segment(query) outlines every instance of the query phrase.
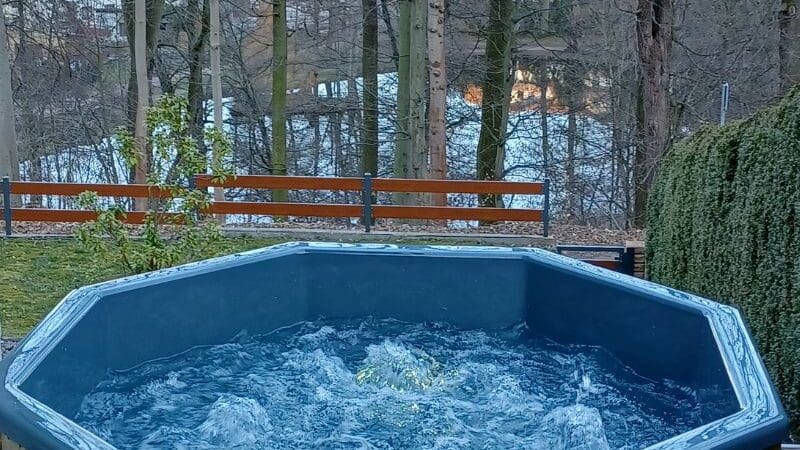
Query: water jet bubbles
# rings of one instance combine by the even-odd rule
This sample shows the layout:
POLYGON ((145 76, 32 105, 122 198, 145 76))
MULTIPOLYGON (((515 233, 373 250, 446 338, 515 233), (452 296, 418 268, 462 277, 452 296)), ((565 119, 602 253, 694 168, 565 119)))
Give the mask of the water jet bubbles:
POLYGON ((195 348, 169 358, 148 362, 130 370, 111 373, 85 397, 74 420, 120 448, 306 448, 459 449, 463 448, 555 450, 568 449, 642 448, 703 423, 696 392, 676 384, 642 379, 600 349, 559 345, 535 338, 523 324, 504 330, 459 330, 447 324, 414 324, 372 318, 339 320, 322 319, 288 326, 260 336, 238 335, 233 343, 195 348), (681 417, 671 413, 669 405, 680 405, 681 417))
POLYGON ((212 405, 206 419, 197 429, 198 436, 201 441, 217 448, 232 448, 246 446, 253 448, 260 442, 264 442, 271 432, 272 428, 267 411, 255 400, 228 394, 224 394, 212 405))
POLYGON ((425 390, 441 383, 442 367, 440 363, 423 350, 387 339, 380 344, 367 346, 367 357, 364 361, 363 367, 356 375, 357 384, 369 384, 379 387, 387 387, 398 390, 425 390))
POLYGON ((550 444, 550 448, 559 449, 582 450, 610 450, 601 416, 597 409, 579 405, 574 406, 560 407, 555 409, 546 415, 542 422, 542 427, 550 444))

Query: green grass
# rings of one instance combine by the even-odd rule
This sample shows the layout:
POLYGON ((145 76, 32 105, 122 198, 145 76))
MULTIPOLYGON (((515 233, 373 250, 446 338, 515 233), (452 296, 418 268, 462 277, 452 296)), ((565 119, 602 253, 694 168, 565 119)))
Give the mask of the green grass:
MULTIPOLYGON (((78 287, 127 275, 124 268, 105 258, 86 252, 75 239, 49 239, 45 240, 23 239, 0 239, 0 323, 3 337, 17 338, 25 335, 69 292, 78 287)), ((285 241, 272 238, 238 238, 226 240, 206 256, 210 257, 277 244, 285 241)))

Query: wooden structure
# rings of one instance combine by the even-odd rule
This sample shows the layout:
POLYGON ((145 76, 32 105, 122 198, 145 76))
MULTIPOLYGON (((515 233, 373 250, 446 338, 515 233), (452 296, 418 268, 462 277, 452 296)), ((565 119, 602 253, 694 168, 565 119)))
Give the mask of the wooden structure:
POLYGON ((558 254, 567 254, 592 265, 614 271, 620 272, 640 278, 645 278, 646 274, 646 269, 644 247, 644 243, 636 241, 627 241, 624 246, 597 246, 575 245, 559 245, 555 248, 558 254), (612 257, 605 255, 615 255, 612 257))
MULTIPOLYGON (((471 181, 374 178, 367 174, 362 178, 340 178, 281 176, 241 176, 229 178, 222 183, 215 183, 209 175, 197 175, 193 181, 198 188, 242 188, 276 190, 351 191, 361 193, 362 202, 357 204, 264 202, 214 201, 202 212, 209 214, 228 214, 317 217, 333 218, 340 217, 361 218, 367 232, 374 219, 386 218, 427 220, 506 221, 543 222, 544 236, 548 235, 549 182, 471 181), (516 209, 440 206, 406 206, 373 204, 377 192, 398 193, 447 193, 543 195, 543 207, 539 209, 516 209)), ((102 197, 149 198, 169 198, 173 196, 171 189, 145 185, 89 184, 12 181, 3 179, 4 211, 7 235, 11 234, 11 221, 72 222, 84 222, 94 220, 97 215, 91 211, 67 209, 23 208, 11 207, 11 195, 41 195, 76 196, 89 190, 102 197)), ((126 213, 126 223, 143 223, 146 211, 131 211, 126 213)))

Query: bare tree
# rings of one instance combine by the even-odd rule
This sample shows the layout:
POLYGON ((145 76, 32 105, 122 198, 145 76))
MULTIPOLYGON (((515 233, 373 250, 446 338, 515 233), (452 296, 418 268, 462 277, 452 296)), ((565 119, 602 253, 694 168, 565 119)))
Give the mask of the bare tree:
MULTIPOLYGON (((137 158, 135 169, 134 182, 142 184, 146 183, 148 177, 149 161, 148 139, 146 117, 149 104, 149 82, 147 74, 147 8, 146 0, 135 0, 134 52, 132 56, 135 61, 136 92, 137 96, 134 135, 137 158)), ((136 199, 136 208, 143 211, 147 206, 147 199, 136 199)))
MULTIPOLYGON (((223 122, 222 85, 221 53, 220 42, 220 19, 219 0, 209 0, 210 32, 210 41, 209 46, 210 56, 212 93, 214 105, 214 127, 220 134, 224 133, 223 122)), ((224 200, 224 192, 222 188, 214 188, 214 194, 215 200, 219 201, 224 200)), ((220 157, 218 148, 213 148, 214 158, 220 157)))
MULTIPOLYGON (((273 5, 273 60, 272 83, 272 152, 272 175, 286 175, 287 171, 286 156, 286 117, 287 95, 287 60, 288 56, 287 39, 287 33, 286 0, 276 0, 273 5)), ((273 200, 277 202, 285 202, 288 198, 288 191, 273 191, 273 200)))
POLYGON ((634 222, 636 226, 643 227, 646 222, 647 200, 655 175, 655 171, 669 145, 671 124, 669 91, 670 79, 670 62, 672 53, 674 0, 639 0, 636 25, 637 43, 641 74, 641 88, 640 143, 637 148, 634 177, 635 185, 634 222))
POLYGON ((15 123, 14 104, 12 94, 12 82, 7 43, 7 34, 4 17, 0 17, 0 37, 2 41, 0 45, 0 177, 7 176, 14 180, 18 180, 20 175, 18 162, 15 123))
POLYGON ((791 29, 793 20, 797 17, 797 7, 796 0, 781 0, 781 4, 779 12, 779 41, 778 48, 780 64, 780 71, 781 91, 786 92, 791 86, 793 81, 790 69, 791 61, 792 57, 797 58, 797 55, 792 55, 790 49, 793 38, 791 29))
MULTIPOLYGON (((414 0, 398 0, 398 56, 397 61, 398 73, 397 78, 398 82, 397 93, 394 164, 394 178, 410 178, 409 164, 411 160, 410 113, 411 85, 411 76, 410 67, 411 59, 411 43, 413 8, 414 0)), ((406 193, 396 193, 393 200, 398 204, 409 204, 411 197, 406 193)))
MULTIPOLYGON (((514 2, 510 0, 490 0, 490 14, 486 42, 486 71, 483 86, 481 129, 477 149, 477 175, 480 180, 494 180, 496 176, 497 154, 503 151, 506 141, 506 131, 504 127, 509 101, 506 88, 511 71, 511 51, 514 28, 513 20, 514 2)), ((479 205, 483 207, 496 207, 501 199, 496 195, 488 194, 479 196, 479 205)))
MULTIPOLYGON (((428 154, 426 121, 427 117, 426 111, 427 103, 427 66, 426 62, 427 52, 427 15, 428 11, 427 0, 414 0, 412 10, 412 21, 410 45, 410 110, 408 131, 410 136, 411 148, 409 174, 414 178, 428 178, 428 154)), ((417 202, 422 201, 422 196, 418 196, 417 202)))
POLYGON ((378 95, 378 13, 376 0, 362 0, 362 15, 363 19, 362 38, 362 55, 363 99, 362 163, 362 172, 378 176, 378 128, 379 124, 378 95))
MULTIPOLYGON (((446 0, 431 0, 429 4, 428 17, 428 54, 430 93, 430 103, 428 112, 429 132, 428 142, 430 147, 430 174, 432 179, 447 179, 446 124, 447 92, 447 70, 445 37, 446 15, 446 0)), ((431 196, 432 205, 447 206, 447 194, 435 194, 431 196)))
POLYGON ((187 36, 188 54, 188 74, 187 97, 190 131, 195 140, 201 145, 203 144, 203 130, 206 119, 203 103, 204 97, 203 69, 209 35, 210 21, 210 0, 188 0, 183 20, 186 24, 184 28, 187 36))

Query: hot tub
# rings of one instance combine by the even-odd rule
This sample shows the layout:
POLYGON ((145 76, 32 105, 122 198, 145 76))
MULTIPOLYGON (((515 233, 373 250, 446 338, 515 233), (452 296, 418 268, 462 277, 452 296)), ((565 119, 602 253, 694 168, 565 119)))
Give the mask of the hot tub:
POLYGON ((0 394, 0 430, 6 442, 14 442, 29 450, 64 448, 107 449, 115 447, 73 421, 85 395, 112 370, 121 370, 201 346, 226 343, 244 330, 256 335, 316 317, 345 318, 366 316, 395 319, 410 323, 444 322, 460 329, 500 329, 523 321, 532 331, 558 343, 600 346, 644 378, 671 380, 696 390, 714 386, 726 405, 707 423, 648 447, 652 449, 770 449, 786 437, 788 420, 739 313, 734 309, 685 293, 595 267, 541 250, 528 249, 291 243, 82 288, 70 293, 0 365, 0 373, 5 381, 0 394))

